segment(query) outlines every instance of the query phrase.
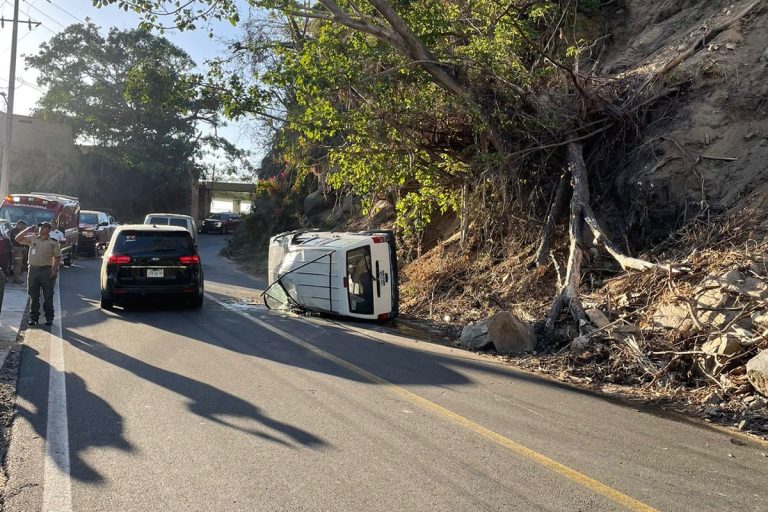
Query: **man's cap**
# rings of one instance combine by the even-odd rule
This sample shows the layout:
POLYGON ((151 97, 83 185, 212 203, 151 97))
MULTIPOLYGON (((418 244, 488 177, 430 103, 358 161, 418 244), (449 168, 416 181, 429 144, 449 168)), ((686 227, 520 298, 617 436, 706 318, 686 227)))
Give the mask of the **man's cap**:
POLYGON ((28 223, 22 219, 21 219, 16 222, 17 226, 18 224, 22 224, 26 225, 28 223))
POLYGON ((36 225, 39 227, 46 227, 50 229, 52 228, 51 223, 46 221, 47 222, 41 222, 36 225))

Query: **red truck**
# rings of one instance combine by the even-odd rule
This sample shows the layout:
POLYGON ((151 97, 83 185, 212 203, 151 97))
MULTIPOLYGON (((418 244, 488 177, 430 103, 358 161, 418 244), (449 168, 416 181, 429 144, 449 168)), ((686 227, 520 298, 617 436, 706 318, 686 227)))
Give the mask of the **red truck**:
POLYGON ((13 225, 22 220, 29 226, 35 226, 39 223, 57 221, 59 230, 64 234, 65 238, 61 243, 63 264, 67 266, 71 265, 73 257, 77 249, 79 227, 80 205, 77 198, 58 194, 33 192, 26 194, 11 194, 5 197, 0 207, 0 222, 4 221, 13 225))

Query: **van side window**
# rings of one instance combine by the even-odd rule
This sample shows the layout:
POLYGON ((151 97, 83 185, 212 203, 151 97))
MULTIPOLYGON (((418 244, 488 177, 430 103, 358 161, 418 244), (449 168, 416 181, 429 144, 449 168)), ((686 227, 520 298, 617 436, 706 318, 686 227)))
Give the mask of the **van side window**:
POLYGON ((347 268, 348 290, 349 308, 351 312, 362 314, 373 314, 373 278, 371 270, 371 256, 370 247, 361 247, 347 252, 347 268))

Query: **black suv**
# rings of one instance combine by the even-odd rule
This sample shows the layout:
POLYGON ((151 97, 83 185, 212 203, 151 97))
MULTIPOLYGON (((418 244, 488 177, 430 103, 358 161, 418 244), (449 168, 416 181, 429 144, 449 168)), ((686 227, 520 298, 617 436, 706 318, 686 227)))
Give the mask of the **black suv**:
POLYGON ((159 225, 126 225, 118 227, 103 257, 100 279, 101 297, 101 308, 111 309, 114 304, 138 298, 160 297, 187 302, 196 308, 203 305, 204 281, 201 262, 191 235, 185 228, 159 225))

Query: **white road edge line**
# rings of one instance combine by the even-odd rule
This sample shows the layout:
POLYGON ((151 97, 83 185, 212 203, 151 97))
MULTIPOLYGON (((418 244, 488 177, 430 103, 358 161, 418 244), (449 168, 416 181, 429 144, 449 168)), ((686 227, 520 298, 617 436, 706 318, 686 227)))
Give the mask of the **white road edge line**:
POLYGON ((49 337, 50 341, 48 405, 43 488, 43 511, 68 512, 72 511, 71 483, 66 386, 66 377, 64 361, 64 345, 61 319, 62 315, 59 280, 57 278, 54 290, 55 317, 49 337))

